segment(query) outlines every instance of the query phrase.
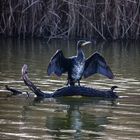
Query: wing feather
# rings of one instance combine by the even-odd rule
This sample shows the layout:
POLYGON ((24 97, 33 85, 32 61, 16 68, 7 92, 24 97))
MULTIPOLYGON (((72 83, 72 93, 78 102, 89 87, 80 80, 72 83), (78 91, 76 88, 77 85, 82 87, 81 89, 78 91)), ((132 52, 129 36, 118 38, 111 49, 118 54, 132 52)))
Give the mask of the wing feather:
POLYGON ((96 52, 97 53, 95 53, 88 58, 87 59, 85 62, 85 67, 83 75, 85 79, 86 78, 96 73, 98 73, 108 77, 109 79, 113 79, 114 76, 110 68, 107 64, 105 60, 100 54, 96 52))
POLYGON ((51 59, 48 66, 47 73, 49 75, 53 74, 53 73, 57 75, 57 76, 61 76, 63 72, 64 74, 67 70, 66 65, 66 60, 67 60, 64 56, 62 50, 57 50, 56 52, 51 59))

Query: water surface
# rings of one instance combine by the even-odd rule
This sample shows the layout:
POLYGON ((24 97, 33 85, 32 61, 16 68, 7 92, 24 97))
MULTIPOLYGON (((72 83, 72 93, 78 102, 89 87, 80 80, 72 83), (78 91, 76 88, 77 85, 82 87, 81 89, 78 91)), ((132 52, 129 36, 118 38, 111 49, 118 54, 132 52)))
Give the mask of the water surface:
POLYGON ((65 85, 66 81, 66 74, 59 78, 55 76, 48 77, 46 73, 47 66, 51 57, 57 49, 62 49, 66 57, 76 54, 76 41, 55 40, 48 43, 43 40, 24 40, 0 39, 0 138, 13 140, 18 139, 46 139, 50 140, 59 139, 75 139, 77 140, 86 139, 119 140, 136 140, 140 139, 140 58, 140 42, 114 42, 110 43, 104 42, 89 46, 83 49, 87 57, 96 51, 100 52, 103 55, 110 66, 115 76, 114 80, 107 79, 106 77, 99 75, 95 75, 81 81, 81 84, 89 87, 101 89, 107 89, 116 84, 119 88, 116 90, 120 98, 115 101, 97 99, 93 98, 77 97, 70 97, 55 99, 36 100, 31 92, 31 97, 27 98, 26 94, 12 97, 6 97, 10 93, 6 91, 4 86, 7 85, 11 86, 23 91, 30 91, 24 84, 21 78, 21 67, 26 63, 29 67, 29 75, 32 81, 43 91, 53 91, 65 85))

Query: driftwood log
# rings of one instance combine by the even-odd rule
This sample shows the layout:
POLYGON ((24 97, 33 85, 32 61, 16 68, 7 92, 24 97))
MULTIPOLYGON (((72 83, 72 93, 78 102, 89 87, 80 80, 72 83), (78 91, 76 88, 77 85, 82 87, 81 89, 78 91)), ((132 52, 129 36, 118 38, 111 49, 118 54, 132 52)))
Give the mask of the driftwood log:
POLYGON ((33 84, 33 82, 29 79, 28 74, 28 67, 25 63, 22 68, 22 77, 25 84, 26 85, 27 85, 32 92, 36 94, 37 97, 46 98, 51 98, 67 96, 79 96, 96 97, 111 98, 115 99, 118 98, 118 97, 114 91, 115 88, 117 88, 117 86, 112 86, 110 90, 99 90, 87 87, 79 86, 69 86, 63 87, 57 90, 52 93, 47 93, 47 92, 45 93, 43 92, 33 84))

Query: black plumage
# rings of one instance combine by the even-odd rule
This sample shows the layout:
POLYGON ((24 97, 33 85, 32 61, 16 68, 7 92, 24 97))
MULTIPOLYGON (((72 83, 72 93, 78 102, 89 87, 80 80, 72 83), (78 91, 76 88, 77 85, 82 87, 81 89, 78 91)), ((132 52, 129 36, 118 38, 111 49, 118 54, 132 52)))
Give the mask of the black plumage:
POLYGON ((81 40, 80 40, 77 44, 77 54, 78 55, 67 58, 64 57, 62 50, 57 50, 56 52, 51 59, 49 63, 47 71, 48 75, 50 75, 53 73, 57 75, 57 76, 61 76, 62 74, 67 72, 68 74, 68 81, 67 85, 75 85, 76 82, 78 82, 79 87, 80 85, 80 81, 82 77, 86 78, 92 75, 93 74, 98 73, 106 76, 111 79, 114 77, 112 72, 110 68, 107 64, 104 58, 98 53, 97 52, 93 54, 88 58, 86 59, 84 54, 82 50, 82 47, 92 42, 81 40))

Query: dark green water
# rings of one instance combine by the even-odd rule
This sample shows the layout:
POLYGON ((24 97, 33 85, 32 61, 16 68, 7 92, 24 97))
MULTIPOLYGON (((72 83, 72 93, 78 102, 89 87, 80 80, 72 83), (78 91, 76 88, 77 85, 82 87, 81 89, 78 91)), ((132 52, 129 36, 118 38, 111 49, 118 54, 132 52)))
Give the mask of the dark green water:
POLYGON ((120 98, 113 102, 105 100, 90 98, 74 97, 55 99, 48 99, 41 101, 35 100, 32 92, 31 97, 27 99, 26 94, 18 96, 8 97, 6 96, 10 93, 6 91, 4 86, 7 84, 20 90, 25 91, 29 91, 21 79, 21 68, 24 64, 28 64, 29 68, 29 76, 34 83, 44 91, 53 91, 63 86, 66 82, 66 74, 59 78, 55 77, 57 76, 48 77, 46 73, 48 63, 51 57, 58 48, 61 48, 66 56, 70 56, 76 53, 76 41, 66 41, 58 40, 51 42, 48 45, 45 41, 35 40, 28 40, 24 41, 5 39, 0 39, 0 139, 8 139, 12 140, 19 139, 23 140, 34 139, 56 140, 60 139, 92 140, 90 139, 111 140, 140 140, 140 42, 125 42, 101 43, 84 48, 84 51, 87 57, 97 50, 103 55, 115 74, 115 80, 110 80, 103 76, 99 75, 95 75, 87 79, 83 79, 81 84, 84 85, 95 88, 104 89, 108 89, 113 85, 120 87, 116 90, 120 98))

